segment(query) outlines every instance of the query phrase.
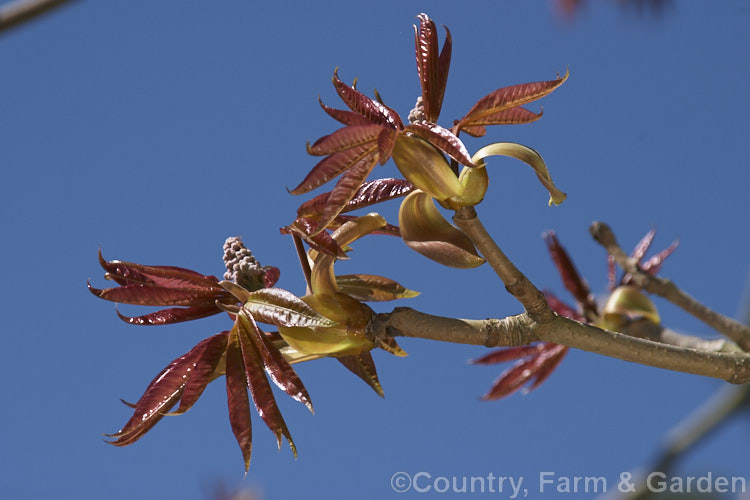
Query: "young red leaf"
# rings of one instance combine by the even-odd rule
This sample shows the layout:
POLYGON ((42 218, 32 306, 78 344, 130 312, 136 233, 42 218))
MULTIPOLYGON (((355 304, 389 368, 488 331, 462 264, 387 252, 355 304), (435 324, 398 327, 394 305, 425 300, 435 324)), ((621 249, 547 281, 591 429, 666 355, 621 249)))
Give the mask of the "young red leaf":
POLYGON ((473 126, 481 123, 484 118, 504 110, 510 109, 531 102, 547 95, 563 84, 568 77, 567 71, 565 76, 549 81, 522 84, 501 88, 480 99, 458 123, 458 129, 462 129, 467 126, 473 126))
POLYGON ((384 128, 380 125, 367 124, 369 125, 363 125, 349 126, 339 129, 331 134, 322 137, 315 142, 312 146, 308 146, 307 150, 309 154, 317 156, 326 155, 362 146, 378 140, 378 136, 384 128))
POLYGON ((653 228, 646 233, 646 234, 638 243, 635 247, 630 257, 635 260, 639 265, 647 252, 651 245, 655 236, 656 232, 655 228, 653 228))
POLYGON ((362 160, 363 158, 373 154, 374 148, 369 145, 365 145, 332 154, 326 157, 316 164, 299 185, 289 192, 295 195, 306 193, 326 183, 362 160))
POLYGON ((189 321, 206 317, 216 314, 217 309, 214 303, 208 306, 198 306, 182 308, 172 308, 156 311, 149 314, 133 317, 124 316, 117 311, 117 314, 120 319, 130 324, 137 325, 162 325, 189 321))
POLYGON ((500 111, 483 117, 475 121, 469 126, 461 126, 460 130, 474 137, 481 137, 485 135, 486 131, 485 126, 492 125, 524 124, 535 121, 542 117, 543 113, 535 113, 524 108, 520 107, 515 107, 509 109, 500 111))
POLYGON ((398 114, 386 106, 371 99, 354 88, 343 83, 339 78, 336 70, 332 79, 334 85, 339 95, 344 102, 350 109, 366 118, 373 124, 377 124, 398 130, 403 129, 403 124, 398 114))
POLYGON ((384 397, 384 392, 378 378, 376 369, 373 358, 369 352, 365 352, 358 355, 337 357, 336 359, 346 368, 361 379, 371 387, 379 396, 384 397))
POLYGON ((330 193, 314 234, 324 230, 337 215, 342 211, 357 192, 377 163, 378 158, 377 149, 373 147, 368 153, 362 156, 360 160, 349 169, 339 180, 334 188, 330 193))
POLYGON ((108 436, 116 439, 111 444, 118 446, 124 446, 135 442, 156 424, 179 400, 195 366, 199 363, 207 346, 219 335, 203 340, 186 354, 174 360, 166 367, 150 382, 141 398, 134 406, 135 410, 133 415, 121 430, 108 436))
POLYGON ((470 363, 479 365, 494 364, 522 358, 529 356, 538 354, 543 348, 542 344, 535 344, 533 345, 520 346, 516 347, 502 348, 493 351, 477 359, 470 360, 470 363))
POLYGON ((447 154, 452 158, 462 164, 472 167, 476 166, 471 160, 471 156, 462 141, 455 135, 451 131, 433 123, 425 122, 419 122, 408 125, 405 130, 427 141, 434 146, 447 154))
POLYGON ((205 276, 188 269, 171 266, 148 266, 116 260, 106 261, 103 257, 100 250, 98 254, 100 265, 108 272, 107 277, 114 280, 121 285, 132 283, 152 284, 168 288, 179 288, 218 289, 218 279, 212 276, 205 276))
POLYGON ((264 287, 269 288, 274 286, 278 281, 280 277, 280 270, 273 266, 266 266, 264 269, 263 281, 264 287))
MULTIPOLYGON (((364 182, 340 213, 344 213, 401 197, 406 195, 415 189, 411 183, 403 179, 387 178, 364 182)), ((299 206, 297 213, 299 217, 312 217, 319 216, 326 204, 329 193, 323 193, 299 206)))
POLYGON ((203 341, 204 347, 199 359, 194 365, 183 389, 179 407, 173 414, 181 414, 186 412, 192 407, 202 394, 205 388, 217 375, 216 371, 226 351, 228 336, 229 332, 222 332, 203 341))
POLYGON ((551 374, 560 363, 570 349, 566 346, 548 343, 548 348, 544 354, 544 361, 535 374, 535 379, 529 388, 529 391, 533 390, 543 383, 551 374))
POLYGON ((330 235, 327 231, 322 231, 315 234, 311 234, 317 229, 318 220, 306 217, 298 217, 291 225, 281 228, 280 232, 283 234, 294 234, 299 236, 313 248, 318 251, 335 257, 339 259, 347 259, 346 253, 330 235))
POLYGON ((240 315, 239 319, 236 325, 236 332, 239 342, 241 355, 245 370, 246 378, 256 409, 263 420, 276 437, 278 446, 280 449, 282 435, 286 437, 296 458, 297 452, 289 431, 277 405, 270 385, 265 375, 264 366, 260 352, 256 344, 250 336, 255 332, 250 332, 248 328, 247 316, 240 315))
POLYGON ((446 27, 446 39, 441 52, 438 56, 438 43, 435 23, 425 14, 419 14, 418 18, 420 22, 419 29, 414 25, 415 35, 415 50, 418 74, 422 89, 422 100, 425 117, 429 122, 436 122, 439 116, 445 90, 450 62, 452 43, 450 33, 446 27))
POLYGON ((499 376, 495 381, 490 391, 480 398, 484 400, 495 400, 510 395, 518 390, 533 377, 535 365, 534 359, 526 359, 518 362, 499 376))
POLYGON ((382 128, 377 138, 379 162, 380 165, 384 165, 391 156, 396 140, 398 136, 398 132, 392 129, 386 128, 382 128))
POLYGON ((352 111, 335 109, 336 108, 331 108, 325 105, 319 97, 319 103, 322 109, 330 116, 341 123, 348 126, 365 125, 370 125, 371 123, 368 119, 361 115, 352 111))
POLYGON ((607 257, 607 265, 608 287, 609 291, 613 291, 617 287, 616 280, 616 264, 614 259, 615 258, 608 254, 607 257))
POLYGON ((663 265, 665 259, 671 255, 675 251, 679 245, 679 241, 674 241, 671 245, 651 258, 641 266, 643 270, 652 275, 656 275, 659 271, 663 265))
MULTIPOLYGON (((239 319, 260 352, 266 371, 274 383, 282 390, 294 399, 302 403, 313 413, 313 409, 309 394, 304 385, 294 370, 271 340, 259 327, 252 316, 244 312, 240 312, 239 319)), ((280 335, 276 332, 279 339, 280 335)))
POLYGON ((383 178, 363 183, 342 212, 347 212, 357 209, 369 206, 373 204, 387 201, 405 196, 415 189, 411 183, 403 179, 383 178))
POLYGON ((239 329, 236 322, 229 335, 226 353, 226 382, 228 406, 230 423, 234 434, 242 453, 246 472, 248 472, 252 448, 252 426, 247 388, 250 383, 244 365, 239 338, 239 329))
POLYGON ((106 289, 96 289, 88 282, 88 287, 92 294, 102 299, 120 303, 139 305, 162 306, 180 306, 213 304, 217 297, 217 291, 209 290, 193 288, 165 288, 161 286, 152 284, 135 284, 106 289))
POLYGON ((582 305, 585 313, 589 312, 595 314, 597 310, 597 305, 591 293, 588 285, 580 275, 565 249, 560 243, 553 231, 548 231, 543 234, 543 238, 547 245, 549 251, 561 277, 565 287, 575 298, 578 303, 582 305))

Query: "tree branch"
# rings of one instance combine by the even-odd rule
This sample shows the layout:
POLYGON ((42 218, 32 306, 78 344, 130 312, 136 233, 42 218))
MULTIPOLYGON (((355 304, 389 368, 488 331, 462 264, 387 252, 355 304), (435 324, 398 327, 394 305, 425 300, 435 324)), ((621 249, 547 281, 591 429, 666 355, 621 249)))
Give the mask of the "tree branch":
POLYGON ((537 341, 551 342, 644 365, 715 378, 738 384, 750 383, 750 356, 743 353, 712 352, 665 344, 605 330, 568 319, 552 313, 552 320, 544 323, 535 322, 527 313, 501 319, 469 320, 439 317, 419 312, 409 308, 396 308, 390 313, 377 314, 370 327, 369 334, 375 337, 401 336, 491 347, 508 347, 528 344, 537 341))
POLYGON ((730 340, 724 338, 708 339, 696 336, 682 334, 646 319, 642 318, 629 322, 620 328, 620 332, 631 336, 645 339, 676 346, 690 348, 702 351, 740 353, 744 352, 740 347, 730 340))
POLYGON ((680 289, 671 281, 657 276, 653 276, 641 270, 637 263, 626 254, 619 245, 610 227, 603 222, 594 222, 590 228, 590 232, 594 239, 603 246, 623 270, 631 275, 634 284, 650 293, 660 296, 681 308, 714 329, 732 340, 745 351, 750 351, 750 328, 741 323, 710 309, 680 289))
POLYGON ((551 310, 542 292, 536 288, 520 270, 508 259, 489 234, 477 216, 476 210, 472 207, 464 207, 456 211, 453 219, 454 223, 470 238, 479 251, 503 282, 507 291, 521 302, 530 318, 539 323, 546 323, 552 321, 555 316, 551 310))
POLYGON ((43 14, 71 0, 18 0, 9 3, 0 8, 0 32, 4 31, 20 24, 28 20, 43 14))

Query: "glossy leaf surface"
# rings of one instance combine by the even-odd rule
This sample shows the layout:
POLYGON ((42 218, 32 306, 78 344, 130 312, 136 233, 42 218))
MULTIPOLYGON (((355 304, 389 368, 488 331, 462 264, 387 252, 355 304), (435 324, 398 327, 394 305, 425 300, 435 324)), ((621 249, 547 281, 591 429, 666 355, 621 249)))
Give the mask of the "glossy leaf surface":
POLYGON ((421 122, 408 125, 405 130, 418 137, 423 139, 442 151, 461 164, 471 167, 475 166, 468 151, 462 141, 449 130, 431 122, 421 122))
POLYGON ((506 110, 512 109, 546 96, 565 82, 568 77, 568 72, 563 76, 551 81, 547 81, 515 85, 499 89, 480 99, 456 125, 458 129, 480 125, 483 125, 486 118, 506 110))
POLYGON ((428 193, 433 197, 439 200, 443 200, 461 195, 462 189, 457 177, 441 152, 425 140, 413 136, 401 135, 397 140, 393 152, 394 161, 404 177, 416 187, 428 193))
POLYGON ((420 23, 419 28, 414 25, 415 35, 415 47, 417 67, 422 90, 422 99, 425 115, 428 121, 436 122, 440 113, 449 71, 452 47, 450 31, 446 28, 446 36, 442 50, 438 55, 438 41, 435 23, 425 14, 419 14, 418 18, 420 23))
POLYGON ((267 288, 250 293, 243 305, 243 309, 258 321, 279 326, 297 326, 302 327, 325 326, 334 326, 335 322, 321 315, 293 294, 280 288, 267 288))

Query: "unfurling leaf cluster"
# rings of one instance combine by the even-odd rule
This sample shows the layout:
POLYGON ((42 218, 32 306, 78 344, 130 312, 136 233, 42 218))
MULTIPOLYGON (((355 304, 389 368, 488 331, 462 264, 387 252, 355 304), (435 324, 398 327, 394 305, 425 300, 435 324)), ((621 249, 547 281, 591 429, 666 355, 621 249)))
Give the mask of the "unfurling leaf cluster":
MULTIPOLYGON (((296 195, 306 194, 336 179, 333 188, 299 205, 295 221, 280 230, 293 238, 305 279, 306 293, 300 297, 275 286, 281 272, 273 266, 262 267, 238 237, 228 239, 224 247, 226 270, 223 280, 180 267, 144 265, 98 258, 107 278, 119 285, 108 289, 88 288, 97 297, 118 303, 164 308, 132 318, 117 314, 128 323, 138 325, 164 325, 225 313, 232 322, 231 328, 209 337, 167 365, 151 382, 136 404, 125 403, 135 411, 120 431, 108 436, 117 447, 136 442, 165 416, 183 414, 195 404, 210 381, 225 376, 230 423, 248 469, 252 444, 251 402, 280 445, 285 437, 296 457, 296 447, 274 397, 271 383, 312 411, 310 395, 291 365, 331 356, 382 396, 383 392, 370 350, 380 348, 400 357, 406 355, 391 336, 377 337, 370 332, 375 313, 366 303, 415 297, 418 293, 389 278, 368 274, 335 275, 335 261, 348 258, 351 243, 369 234, 398 236, 412 249, 441 264, 461 268, 473 268, 485 262, 469 237, 444 218, 439 208, 455 211, 481 203, 489 187, 486 159, 494 154, 513 157, 529 165, 550 195, 550 204, 560 204, 566 196, 555 187, 542 156, 531 148, 516 143, 494 142, 471 154, 459 135, 463 132, 476 138, 486 135, 486 126, 530 123, 543 115, 522 107, 551 93, 566 81, 567 75, 547 81, 502 87, 480 99, 448 129, 438 124, 449 72, 453 40, 447 28, 441 49, 435 24, 426 14, 420 14, 414 27, 417 70, 421 93, 406 122, 376 94, 375 100, 341 80, 335 69, 332 84, 347 109, 332 108, 320 101, 320 108, 343 126, 306 146, 309 154, 320 158, 300 183, 289 192, 296 195), (350 213, 402 197, 397 227, 375 213, 359 216, 350 213), (367 180, 374 168, 392 159, 403 178, 386 177, 367 180), (267 331, 259 325, 269 325, 279 331, 267 331)), ((551 343, 490 354, 477 362, 485 363, 524 358, 501 378, 487 397, 491 399, 507 395, 535 377, 534 387, 548 376, 568 349, 551 343)), ((580 314, 549 297, 555 311, 579 319, 597 311, 585 303, 580 314)), ((562 247, 552 254, 564 259, 562 247)), ((624 306, 612 314, 633 311, 624 306)))
POLYGON ((416 60, 421 93, 407 123, 378 96, 374 100, 341 80, 336 69, 333 78, 334 88, 348 109, 334 109, 320 102, 321 109, 344 126, 308 145, 309 154, 323 157, 290 193, 303 195, 339 177, 333 189, 300 206, 296 220, 281 231, 298 235, 314 248, 340 258, 344 256, 342 250, 331 242, 326 232, 334 230, 346 220, 341 214, 405 195, 399 214, 399 227, 386 232, 401 237, 410 248, 441 264, 462 268, 476 267, 484 262, 469 239, 443 217, 433 201, 447 209, 456 210, 481 203, 490 184, 484 159, 492 155, 502 155, 519 159, 533 168, 539 180, 550 193, 550 204, 560 204, 566 196, 555 187, 545 163, 536 151, 520 144, 501 142, 484 146, 472 156, 459 136, 462 131, 477 138, 486 134, 486 126, 529 123, 543 116, 521 106, 547 95, 564 83, 568 74, 550 81, 522 84, 498 89, 479 100, 450 129, 437 124, 444 97, 452 51, 452 37, 447 28, 443 47, 439 49, 437 27, 426 14, 419 14, 419 26, 414 26, 416 60), (376 165, 384 165, 392 158, 409 189, 387 190, 374 194, 370 183, 394 183, 394 179, 366 180, 376 165))

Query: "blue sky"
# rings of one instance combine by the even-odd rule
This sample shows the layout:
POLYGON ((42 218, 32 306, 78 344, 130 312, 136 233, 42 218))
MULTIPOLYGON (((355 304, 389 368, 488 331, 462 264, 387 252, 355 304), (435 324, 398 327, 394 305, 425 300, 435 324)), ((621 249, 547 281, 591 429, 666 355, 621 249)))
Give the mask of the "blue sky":
MULTIPOLYGON (((548 381, 535 392, 489 403, 478 400, 503 367, 471 367, 465 361, 486 351, 482 348, 403 339, 408 359, 374 353, 386 395, 384 400, 330 359, 297 367, 317 409, 314 416, 290 398, 278 398, 300 453, 296 462, 287 448, 277 453, 273 435, 255 417, 253 458, 247 478, 228 422, 224 382, 215 382, 187 415, 163 420, 139 442, 122 450, 102 443, 101 433, 117 431, 131 413, 118 399, 135 400, 160 369, 202 339, 228 327, 221 316, 157 329, 120 323, 111 304, 95 299, 85 288, 86 279, 104 286, 96 255, 142 263, 184 266, 209 274, 222 274, 221 245, 227 236, 241 235, 261 262, 282 269, 280 286, 301 295, 305 289, 290 239, 278 234, 302 200, 286 194, 314 164, 303 146, 337 127, 317 106, 318 94, 330 105, 339 104, 329 80, 334 70, 369 94, 375 86, 388 104, 406 116, 418 94, 411 27, 420 11, 452 29, 453 59, 442 115, 445 124, 463 115, 478 98, 505 85, 550 79, 570 68, 570 80, 543 101, 545 117, 530 125, 492 128, 485 138, 467 143, 471 150, 496 140, 517 141, 539 150, 568 201, 552 209, 530 170, 511 160, 491 160, 489 193, 477 210, 501 246, 534 283, 567 298, 539 235, 554 228, 595 291, 606 291, 605 256, 586 231, 593 219, 609 222, 627 249, 656 224, 658 249, 679 238, 681 245, 662 273, 708 305, 732 316, 737 311, 748 276, 747 139, 750 5, 742 1, 673 3, 661 17, 639 16, 613 2, 590 2, 574 20, 560 19, 549 2, 492 1, 310 2, 134 2, 80 2, 0 37, 0 213, 3 220, 0 371, 4 391, 0 414, 0 492, 4 498, 47 499, 207 498, 216 484, 254 489, 267 498, 320 497, 396 498, 389 481, 395 471, 441 475, 514 475, 534 482, 539 473, 606 476, 613 486, 621 473, 648 462, 666 431, 722 386, 718 381, 643 367, 582 352, 572 352, 548 381)), ((430 313, 469 318, 501 317, 522 311, 486 266, 463 272, 428 262, 395 239, 360 240, 351 261, 337 265, 337 271, 383 274, 423 293, 405 304, 430 313)), ((746 474, 750 423, 736 418, 680 465, 681 474, 746 474)), ((656 301, 666 325, 681 331, 710 336, 711 330, 662 301, 656 301)), ((381 176, 397 175, 392 162, 378 171, 381 176)), ((396 205, 381 210, 393 219, 396 205)))

